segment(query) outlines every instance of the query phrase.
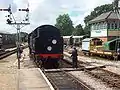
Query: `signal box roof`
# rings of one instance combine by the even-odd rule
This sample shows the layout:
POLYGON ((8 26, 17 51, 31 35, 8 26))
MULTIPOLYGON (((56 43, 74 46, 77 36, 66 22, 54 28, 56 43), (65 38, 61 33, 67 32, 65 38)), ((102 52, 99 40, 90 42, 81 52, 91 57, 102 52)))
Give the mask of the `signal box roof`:
POLYGON ((89 24, 97 22, 99 22, 107 20, 119 20, 119 19, 118 15, 119 17, 118 13, 111 11, 110 12, 104 13, 90 21, 89 20, 89 24))

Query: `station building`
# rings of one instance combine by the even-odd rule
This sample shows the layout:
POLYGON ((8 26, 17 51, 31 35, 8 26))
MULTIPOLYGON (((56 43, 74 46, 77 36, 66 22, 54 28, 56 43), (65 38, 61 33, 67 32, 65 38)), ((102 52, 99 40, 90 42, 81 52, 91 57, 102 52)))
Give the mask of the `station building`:
POLYGON ((91 31, 91 35, 90 36, 94 38, 96 37, 99 38, 104 42, 112 40, 119 37, 120 35, 120 16, 117 12, 111 11, 110 12, 104 13, 94 19, 89 22, 89 24, 91 28, 90 27, 91 31))

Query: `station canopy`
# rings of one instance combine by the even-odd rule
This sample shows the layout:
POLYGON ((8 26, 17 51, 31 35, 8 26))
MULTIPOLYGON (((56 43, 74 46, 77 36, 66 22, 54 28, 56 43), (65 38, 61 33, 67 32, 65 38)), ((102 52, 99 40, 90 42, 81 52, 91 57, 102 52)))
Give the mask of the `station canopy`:
MULTIPOLYGON (((73 38, 83 38, 85 35, 81 36, 73 36, 73 38)), ((63 36, 64 39, 68 39, 72 36, 63 36)))

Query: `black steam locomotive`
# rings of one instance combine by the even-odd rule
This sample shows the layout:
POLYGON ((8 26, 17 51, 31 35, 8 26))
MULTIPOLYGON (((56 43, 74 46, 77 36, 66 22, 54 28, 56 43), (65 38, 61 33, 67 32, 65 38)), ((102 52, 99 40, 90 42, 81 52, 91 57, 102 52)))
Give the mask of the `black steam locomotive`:
POLYGON ((45 68, 57 68, 59 64, 59 62, 58 64, 59 60, 63 57, 63 39, 60 34, 60 30, 55 27, 51 25, 45 25, 41 26, 37 28, 32 32, 28 35, 28 39, 29 49, 31 55, 34 56, 34 60, 38 63, 41 64, 39 65, 45 68))

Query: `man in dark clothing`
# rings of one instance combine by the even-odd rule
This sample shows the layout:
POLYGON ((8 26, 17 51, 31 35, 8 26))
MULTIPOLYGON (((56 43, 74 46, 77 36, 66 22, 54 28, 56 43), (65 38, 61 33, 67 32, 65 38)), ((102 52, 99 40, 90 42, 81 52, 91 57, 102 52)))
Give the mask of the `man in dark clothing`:
POLYGON ((71 58, 72 56, 73 64, 73 68, 77 68, 78 67, 77 64, 77 59, 78 53, 77 55, 77 50, 74 46, 72 53, 71 58))

